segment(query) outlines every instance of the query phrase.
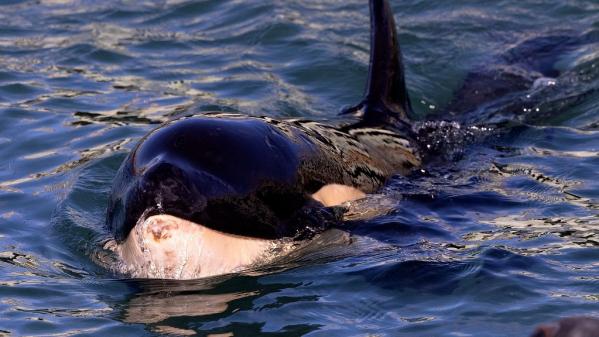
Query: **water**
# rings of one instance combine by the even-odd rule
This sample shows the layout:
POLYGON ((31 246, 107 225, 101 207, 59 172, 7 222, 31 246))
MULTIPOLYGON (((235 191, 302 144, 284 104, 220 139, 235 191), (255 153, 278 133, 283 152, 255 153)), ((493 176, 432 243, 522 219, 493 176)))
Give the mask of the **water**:
MULTIPOLYGON (((111 178, 135 141, 159 123, 179 114, 210 109, 280 117, 330 118, 360 98, 367 70, 369 39, 366 1, 182 1, 4 0, 0 5, 0 322, 0 335, 204 335, 367 336, 527 336, 536 324, 572 314, 599 315, 599 93, 599 6, 592 0, 556 2, 538 0, 481 2, 463 0, 437 3, 413 0, 393 2, 406 64, 411 97, 419 118, 431 117, 451 106, 464 108, 453 118, 465 124, 424 140, 432 144, 430 165, 411 177, 395 177, 385 190, 367 200, 364 209, 386 207, 388 211, 371 219, 353 221, 345 231, 330 231, 280 263, 252 273, 185 282, 129 280, 109 270, 112 257, 101 248, 107 236, 102 227, 111 178), (482 105, 453 100, 463 83, 477 83, 474 75, 501 68, 510 59, 504 53, 527 40, 557 35, 585 37, 546 56, 562 74, 556 80, 546 77, 515 93, 500 94, 501 81, 485 82, 491 93, 482 105), (466 124, 493 128, 469 133, 466 124)), ((516 51, 510 55, 529 66, 535 61, 516 51)), ((511 86, 531 84, 512 80, 511 86)))

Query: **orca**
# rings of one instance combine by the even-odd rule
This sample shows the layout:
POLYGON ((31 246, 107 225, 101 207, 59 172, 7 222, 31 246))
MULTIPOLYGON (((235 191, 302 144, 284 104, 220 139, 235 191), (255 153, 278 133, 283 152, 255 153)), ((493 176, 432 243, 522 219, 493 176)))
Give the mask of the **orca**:
POLYGON ((569 317, 563 318, 556 322, 543 324, 537 327, 531 336, 532 337, 599 337, 599 318, 593 317, 587 317, 582 316, 578 317, 569 317))
POLYGON ((290 242, 307 239, 342 222, 343 212, 339 205, 377 191, 395 174, 407 174, 422 165, 422 158, 409 119, 412 109, 405 81, 404 69, 393 15, 388 0, 369 0, 371 40, 368 78, 363 101, 342 112, 340 119, 329 123, 298 119, 279 119, 218 112, 207 112, 181 117, 165 123, 142 138, 121 165, 114 180, 106 216, 106 226, 114 239, 114 249, 120 257, 125 270, 134 276, 157 278, 195 278, 239 271, 253 264, 271 259, 276 242, 290 242))

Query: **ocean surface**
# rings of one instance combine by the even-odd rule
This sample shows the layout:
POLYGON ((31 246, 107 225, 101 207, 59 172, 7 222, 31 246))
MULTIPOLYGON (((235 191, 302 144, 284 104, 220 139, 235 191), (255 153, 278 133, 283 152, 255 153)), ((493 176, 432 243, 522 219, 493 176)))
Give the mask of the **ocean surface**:
POLYGON ((407 73, 407 82, 423 144, 430 150, 428 164, 408 177, 395 176, 381 192, 355 206, 374 214, 324 234, 274 265, 246 273, 191 281, 133 280, 112 270, 113 257, 102 247, 109 237, 103 226, 111 182, 122 160, 139 138, 160 123, 180 115, 208 111, 228 111, 285 118, 334 119, 342 108, 360 101, 368 69, 369 45, 368 3, 364 0, 223 1, 1 0, 0 5, 0 336, 155 336, 160 335, 257 336, 528 336, 537 324, 572 315, 599 315, 599 4, 596 0, 392 1, 407 73))

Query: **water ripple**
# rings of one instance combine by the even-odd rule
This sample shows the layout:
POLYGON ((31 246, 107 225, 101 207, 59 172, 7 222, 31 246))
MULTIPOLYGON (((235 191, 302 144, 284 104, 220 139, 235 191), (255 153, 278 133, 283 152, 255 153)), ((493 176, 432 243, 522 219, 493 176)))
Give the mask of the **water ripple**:
POLYGON ((110 270, 111 256, 102 248, 108 237, 102 226, 112 178, 128 150, 156 124, 180 115, 211 110, 274 116, 333 118, 343 106, 357 102, 362 93, 369 55, 368 10, 364 2, 300 0, 286 2, 155 0, 141 2, 72 0, 8 1, 0 2, 0 242, 0 334, 29 335, 334 335, 468 336, 529 335, 534 325, 564 315, 599 314, 597 264, 599 198, 597 120, 599 71, 597 3, 587 0, 552 3, 546 1, 452 2, 392 1, 406 64, 408 86, 417 115, 456 119, 461 123, 423 123, 432 163, 408 177, 395 177, 384 190, 365 201, 353 203, 346 227, 322 235, 269 266, 239 274, 189 282, 125 280, 110 270), (471 101, 452 102, 470 82, 491 88, 484 104, 475 104, 468 116, 441 115, 446 107, 474 105, 471 101), (560 36, 560 55, 529 56, 538 41, 550 43, 560 36), (538 66, 549 59, 553 73, 540 77, 538 66), (505 96, 505 83, 521 90, 505 96), (511 76, 521 79, 518 83, 503 81, 511 76))

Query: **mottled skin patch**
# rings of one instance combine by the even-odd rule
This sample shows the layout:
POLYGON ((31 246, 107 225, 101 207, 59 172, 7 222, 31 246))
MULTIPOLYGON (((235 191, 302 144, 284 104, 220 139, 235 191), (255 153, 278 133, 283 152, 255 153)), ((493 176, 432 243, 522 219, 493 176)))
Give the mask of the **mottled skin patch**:
POLYGON ((159 242, 164 239, 169 239, 171 236, 170 232, 179 228, 175 222, 157 221, 158 225, 146 228, 152 236, 155 242, 159 242))

